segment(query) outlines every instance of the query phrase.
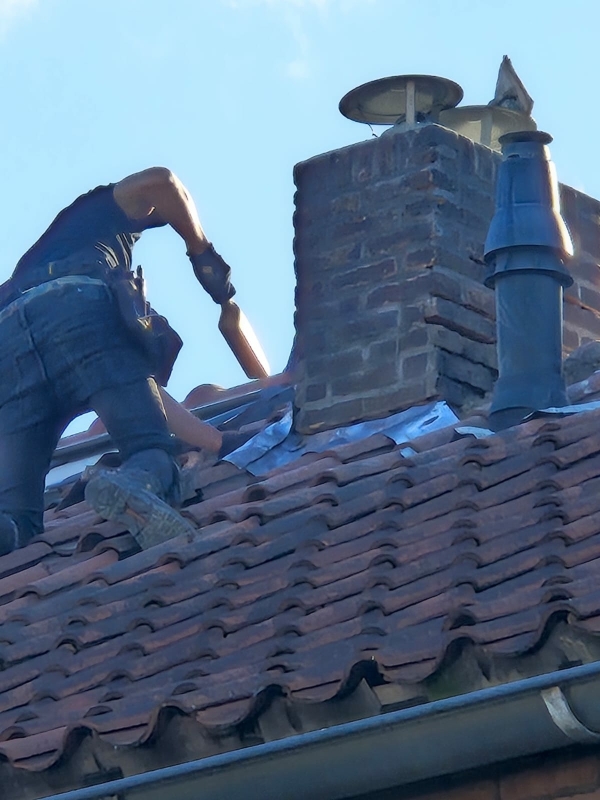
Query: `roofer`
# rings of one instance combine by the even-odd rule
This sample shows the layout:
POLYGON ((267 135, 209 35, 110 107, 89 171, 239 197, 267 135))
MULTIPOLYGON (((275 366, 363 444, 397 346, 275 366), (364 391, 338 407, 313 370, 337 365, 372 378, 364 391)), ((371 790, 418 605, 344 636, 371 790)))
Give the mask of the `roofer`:
MULTIPOLYGON (((48 229, 18 263, 10 279, 0 287, 0 444, 0 556, 26 544, 33 536, 42 532, 44 483, 56 445, 69 422, 80 413, 92 409, 99 415, 121 454, 122 466, 117 470, 99 472, 88 484, 85 496, 102 517, 123 522, 143 546, 192 529, 171 506, 178 502, 179 475, 174 456, 175 441, 169 432, 163 399, 175 433, 179 424, 185 428, 187 412, 158 387, 157 381, 165 385, 182 342, 177 335, 145 302, 142 277, 131 272, 133 246, 145 230, 170 224, 183 240, 198 280, 216 303, 224 304, 236 293, 230 281, 230 269, 206 238, 193 201, 180 180, 169 169, 154 167, 132 175, 115 184, 96 187, 59 213, 48 229)), ((219 450, 221 433, 205 424, 197 437, 210 449, 219 450)))

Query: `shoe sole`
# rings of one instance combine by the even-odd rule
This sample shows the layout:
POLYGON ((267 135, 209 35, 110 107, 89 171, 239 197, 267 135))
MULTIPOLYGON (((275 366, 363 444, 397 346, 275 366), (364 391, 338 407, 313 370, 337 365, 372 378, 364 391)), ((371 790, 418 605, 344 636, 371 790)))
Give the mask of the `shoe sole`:
POLYGON ((106 473, 94 476, 87 485, 85 492, 85 499, 99 515, 106 519, 123 525, 133 535, 137 542, 144 550, 178 536, 196 534, 195 528, 181 516, 178 512, 149 491, 138 487, 131 489, 123 485, 123 474, 115 475, 106 473))

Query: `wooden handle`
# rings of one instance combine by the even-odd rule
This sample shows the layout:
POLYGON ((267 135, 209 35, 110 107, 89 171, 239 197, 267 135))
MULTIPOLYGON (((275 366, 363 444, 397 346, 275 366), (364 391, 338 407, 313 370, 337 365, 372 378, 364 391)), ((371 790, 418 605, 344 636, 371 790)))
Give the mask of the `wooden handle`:
POLYGON ((267 377, 270 373, 270 368, 265 355, 253 329, 246 317, 236 304, 231 300, 222 306, 218 327, 248 378, 254 379, 267 377))

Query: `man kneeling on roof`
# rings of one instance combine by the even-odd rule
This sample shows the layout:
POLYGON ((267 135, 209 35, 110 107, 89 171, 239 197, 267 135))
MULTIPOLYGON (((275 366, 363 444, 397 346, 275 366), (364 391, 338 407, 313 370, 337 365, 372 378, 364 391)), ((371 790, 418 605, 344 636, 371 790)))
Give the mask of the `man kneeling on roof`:
POLYGON ((98 414, 119 450, 123 463, 119 469, 99 471, 87 484, 86 499, 102 517, 119 522, 132 532, 143 548, 193 529, 173 507, 179 500, 179 471, 174 457, 176 442, 170 434, 167 417, 175 434, 185 437, 192 427, 195 443, 217 452, 222 445, 222 433, 192 417, 157 385, 166 383, 182 340, 145 302, 142 277, 131 272, 133 246, 145 230, 170 224, 183 240, 198 280, 216 303, 224 304, 236 293, 230 281, 230 269, 206 239, 193 201, 180 180, 166 168, 151 168, 82 195, 60 213, 33 247, 20 259, 10 279, 0 287, 0 337, 3 342, 0 361, 0 556, 22 546, 43 530, 43 488, 54 449, 67 425, 80 413, 92 409, 98 414))

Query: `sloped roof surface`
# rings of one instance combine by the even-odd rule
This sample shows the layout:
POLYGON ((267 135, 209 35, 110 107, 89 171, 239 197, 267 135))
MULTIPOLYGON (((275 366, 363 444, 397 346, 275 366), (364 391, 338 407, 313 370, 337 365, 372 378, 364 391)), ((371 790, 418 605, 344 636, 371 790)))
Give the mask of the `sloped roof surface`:
POLYGON ((319 702, 336 696, 350 681, 357 665, 370 665, 389 683, 415 684, 438 672, 454 642, 469 641, 489 656, 517 656, 539 645, 552 620, 568 618, 569 624, 594 635, 600 628, 600 410, 564 417, 544 417, 487 438, 458 437, 453 426, 410 442, 417 454, 404 458, 400 446, 381 434, 319 454, 310 453, 260 479, 225 462, 213 463, 191 455, 192 488, 202 492, 203 501, 192 498, 183 513, 199 528, 196 535, 135 553, 133 539, 113 524, 102 521, 83 503, 47 514, 47 532, 25 548, 0 559, 0 754, 16 766, 35 771, 46 769, 61 757, 71 734, 90 729, 111 745, 135 745, 150 739, 164 710, 175 708, 214 731, 236 725, 257 711, 265 692, 275 686, 298 701, 319 702))

